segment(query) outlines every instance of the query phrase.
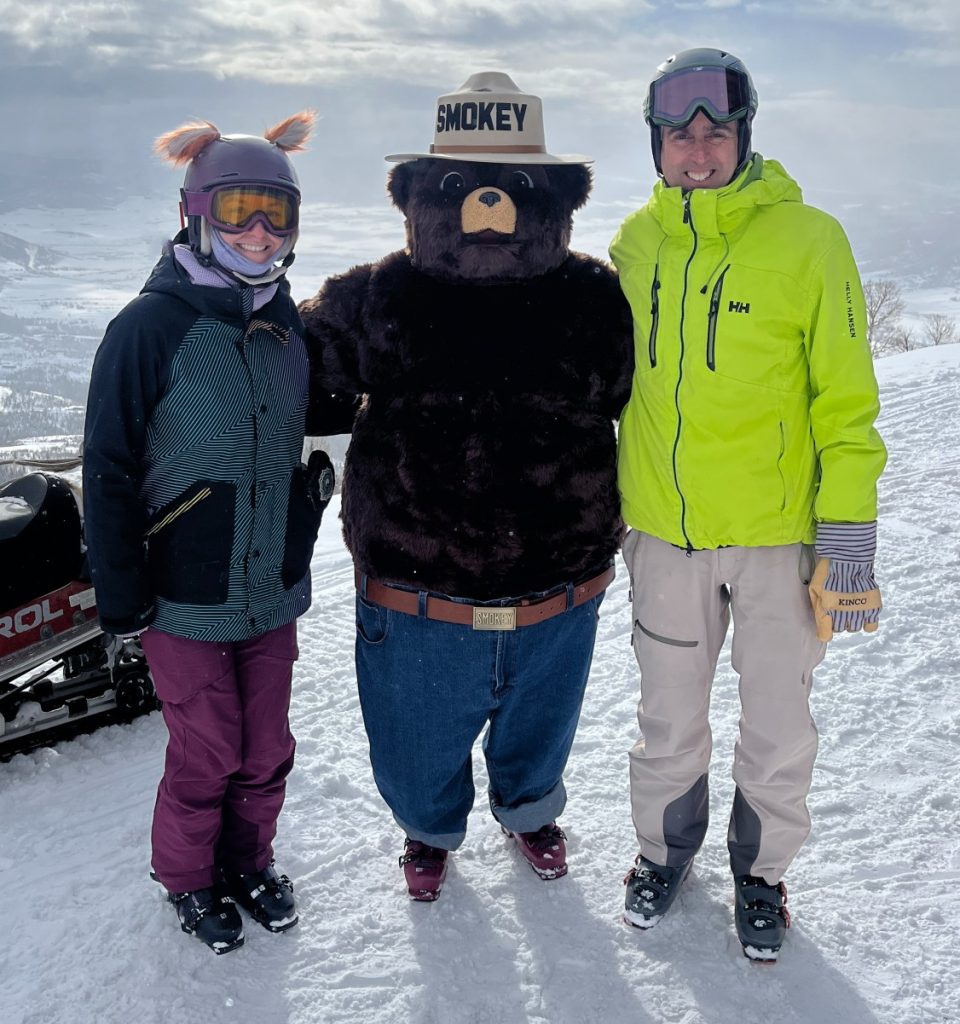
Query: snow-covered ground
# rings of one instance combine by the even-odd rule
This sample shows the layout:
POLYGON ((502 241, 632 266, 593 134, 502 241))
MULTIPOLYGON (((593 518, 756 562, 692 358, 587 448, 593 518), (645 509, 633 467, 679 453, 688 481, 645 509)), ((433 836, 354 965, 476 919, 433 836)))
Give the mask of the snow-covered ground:
MULTIPOLYGON (((647 934, 621 924, 622 878, 636 853, 628 806, 627 751, 634 738, 637 673, 630 649, 627 589, 622 566, 603 606, 595 664, 566 780, 571 798, 561 821, 569 835, 570 874, 554 882, 541 882, 502 837, 481 796, 437 904, 409 903, 396 862, 402 839, 373 786, 354 683, 352 573, 332 504, 315 553, 315 605, 303 619, 292 719, 300 747, 277 842, 278 865, 295 879, 301 914, 299 927, 278 937, 250 924, 244 948, 219 959, 181 930, 147 874, 149 821, 163 757, 164 727, 158 714, 0 764, 0 1020, 5 1024, 382 1024, 795 1024, 937 1024, 960 1021, 960 599, 957 512, 960 502, 960 345, 885 358, 878 365, 884 403, 881 426, 891 454, 881 493, 879 577, 886 601, 880 632, 836 640, 816 678, 813 700, 822 742, 811 798, 814 831, 787 876, 794 924, 776 968, 753 967, 741 955, 732 928, 732 893, 724 846, 737 713, 736 682, 725 656, 714 691, 713 826, 674 912, 647 934)), ((486 790, 481 756, 476 757, 477 787, 486 790)))

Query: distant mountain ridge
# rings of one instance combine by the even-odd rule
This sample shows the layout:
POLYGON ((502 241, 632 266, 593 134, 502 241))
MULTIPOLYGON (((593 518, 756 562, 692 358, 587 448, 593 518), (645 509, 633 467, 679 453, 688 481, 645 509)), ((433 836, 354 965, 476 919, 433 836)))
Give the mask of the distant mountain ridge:
POLYGON ((16 236, 0 232, 0 265, 4 261, 16 264, 26 270, 43 270, 53 267, 64 258, 56 250, 40 245, 36 245, 16 236))

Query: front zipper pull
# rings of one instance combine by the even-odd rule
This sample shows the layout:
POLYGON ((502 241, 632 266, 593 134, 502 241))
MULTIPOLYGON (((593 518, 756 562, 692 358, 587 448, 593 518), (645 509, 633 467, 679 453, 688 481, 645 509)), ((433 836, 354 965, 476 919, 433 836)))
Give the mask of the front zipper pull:
POLYGON ((684 197, 684 203, 683 224, 687 224, 690 223, 690 196, 688 195, 684 197))

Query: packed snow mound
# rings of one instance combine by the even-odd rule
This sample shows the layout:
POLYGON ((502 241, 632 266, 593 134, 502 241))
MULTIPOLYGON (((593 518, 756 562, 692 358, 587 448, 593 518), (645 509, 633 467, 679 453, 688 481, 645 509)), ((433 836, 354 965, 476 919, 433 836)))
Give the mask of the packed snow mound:
POLYGON ((743 959, 732 927, 732 888, 724 838, 732 793, 730 765, 738 715, 736 680, 724 654, 714 691, 713 827, 674 910, 653 932, 622 925, 623 878, 637 850, 629 815, 627 751, 636 736, 637 669, 631 651, 627 585, 622 565, 603 605, 594 667, 566 779, 570 799, 561 821, 569 836, 569 875, 541 882, 506 840, 486 809, 482 753, 476 748, 477 800, 466 842, 453 856, 443 895, 435 905, 408 902, 397 863, 403 839, 373 786, 353 675, 353 575, 339 535, 339 498, 329 506, 314 559, 315 600, 301 625, 292 719, 299 746, 276 847, 279 868, 294 878, 300 910, 299 927, 276 936, 248 922, 244 947, 220 959, 177 928, 174 912, 148 877, 151 807, 163 760, 165 732, 158 714, 0 765, 0 883, 4 895, 3 1014, 4 1024, 164 1024, 177 1019, 215 1024, 586 1024, 630 1021, 639 1024, 782 1024, 928 1024, 957 1021, 960 986, 960 703, 956 698, 960 666, 957 508, 960 500, 960 345, 885 358, 878 365, 883 405, 880 426, 891 455, 881 487, 878 574, 885 605, 878 634, 837 638, 816 675, 813 704, 822 743, 811 797, 813 833, 786 877, 793 923, 777 967, 760 969, 743 959))

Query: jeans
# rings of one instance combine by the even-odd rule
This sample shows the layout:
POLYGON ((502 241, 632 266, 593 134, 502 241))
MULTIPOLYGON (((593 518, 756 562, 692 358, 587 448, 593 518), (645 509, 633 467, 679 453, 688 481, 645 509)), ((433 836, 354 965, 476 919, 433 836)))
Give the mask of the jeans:
POLYGON ((591 663, 601 594, 548 620, 512 631, 489 631, 428 619, 422 614, 427 594, 421 591, 421 615, 413 616, 369 603, 363 596, 357 596, 356 662, 360 700, 376 786, 408 837, 452 851, 462 843, 475 794, 470 750, 486 724, 483 750, 488 774, 490 806, 495 818, 512 832, 534 831, 556 819, 567 801, 562 776, 573 741, 591 663))

